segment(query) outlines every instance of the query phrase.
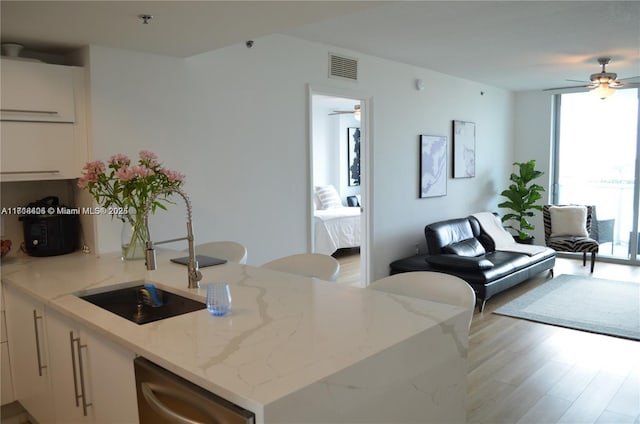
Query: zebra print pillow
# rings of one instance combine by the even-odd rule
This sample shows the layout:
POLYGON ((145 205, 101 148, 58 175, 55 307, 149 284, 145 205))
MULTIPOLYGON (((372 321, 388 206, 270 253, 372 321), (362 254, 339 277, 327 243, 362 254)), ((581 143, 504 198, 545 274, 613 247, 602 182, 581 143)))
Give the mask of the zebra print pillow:
POLYGON ((549 209, 551 224, 551 233, 550 237, 560 237, 565 236, 584 237, 588 236, 586 225, 587 210, 586 206, 550 206, 549 209))

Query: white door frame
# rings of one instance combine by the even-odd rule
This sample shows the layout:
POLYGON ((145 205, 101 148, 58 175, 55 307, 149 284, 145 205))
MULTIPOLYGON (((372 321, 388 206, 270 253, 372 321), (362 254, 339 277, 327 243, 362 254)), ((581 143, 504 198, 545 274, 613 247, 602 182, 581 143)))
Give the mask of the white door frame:
POLYGON ((361 195, 361 245, 360 249, 361 269, 361 282, 365 287, 369 285, 372 273, 371 264, 371 229, 372 189, 371 154, 373 145, 372 126, 372 110, 373 98, 362 93, 344 88, 317 86, 309 84, 308 89, 308 145, 309 153, 308 158, 309 180, 308 193, 308 217, 309 221, 308 228, 309 251, 313 251, 314 241, 313 213, 314 209, 313 164, 313 96, 318 95, 353 99, 359 101, 361 105, 361 121, 360 130, 363 138, 366 142, 361 144, 360 150, 361 164, 361 183, 360 187, 361 195))

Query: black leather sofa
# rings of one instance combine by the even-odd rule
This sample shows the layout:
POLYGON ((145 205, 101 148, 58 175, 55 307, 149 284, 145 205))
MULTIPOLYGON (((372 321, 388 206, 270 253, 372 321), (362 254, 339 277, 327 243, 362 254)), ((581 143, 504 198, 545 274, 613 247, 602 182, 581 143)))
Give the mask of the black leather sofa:
POLYGON ((472 216, 438 222, 425 226, 425 235, 429 251, 429 255, 417 255, 395 261, 390 264, 390 274, 415 271, 435 271, 455 275, 465 280, 474 289, 479 306, 479 310, 483 311, 486 301, 494 295, 516 285, 545 270, 549 270, 552 277, 555 260, 555 250, 540 246, 540 252, 532 255, 502 250, 496 251, 493 239, 485 233, 477 219, 472 216))

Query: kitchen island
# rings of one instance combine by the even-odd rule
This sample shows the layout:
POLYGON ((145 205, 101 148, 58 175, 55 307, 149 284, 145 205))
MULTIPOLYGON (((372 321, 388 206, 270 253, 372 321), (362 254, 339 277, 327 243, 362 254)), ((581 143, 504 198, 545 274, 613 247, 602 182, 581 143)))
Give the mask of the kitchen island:
MULTIPOLYGON (((233 263, 204 268, 200 289, 187 289, 187 267, 169 262, 180 252, 162 251, 158 253, 158 270, 146 271, 143 261, 121 261, 117 253, 96 257, 79 253, 49 258, 26 258, 2 264, 2 283, 12 290, 19 291, 125 349, 145 358, 213 393, 254 413, 258 423, 403 423, 461 423, 465 421, 464 407, 467 347, 465 314, 462 308, 370 290, 340 286, 334 283, 233 263), (205 309, 139 326, 83 300, 75 295, 127 282, 144 279, 184 296, 204 301, 206 282, 225 282, 230 283, 233 302, 232 311, 224 317, 213 317, 205 309)), ((9 343, 20 334, 9 333, 9 343)))

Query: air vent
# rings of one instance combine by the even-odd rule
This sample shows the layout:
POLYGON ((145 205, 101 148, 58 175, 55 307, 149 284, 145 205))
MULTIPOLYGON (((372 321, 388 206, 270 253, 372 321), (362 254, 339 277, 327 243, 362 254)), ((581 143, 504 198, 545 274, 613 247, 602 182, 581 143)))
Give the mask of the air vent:
POLYGON ((358 75, 358 61, 355 59, 336 55, 336 54, 329 53, 329 76, 332 77, 346 79, 354 81, 357 81, 358 75))

